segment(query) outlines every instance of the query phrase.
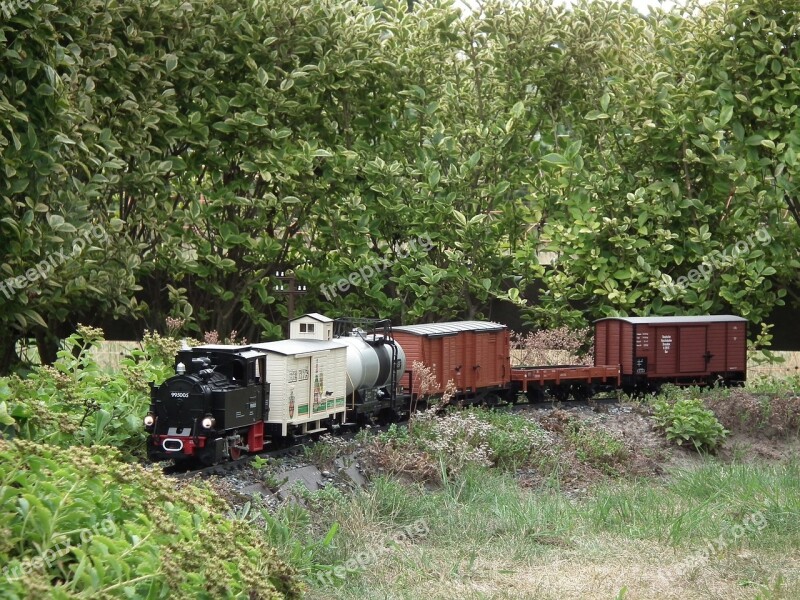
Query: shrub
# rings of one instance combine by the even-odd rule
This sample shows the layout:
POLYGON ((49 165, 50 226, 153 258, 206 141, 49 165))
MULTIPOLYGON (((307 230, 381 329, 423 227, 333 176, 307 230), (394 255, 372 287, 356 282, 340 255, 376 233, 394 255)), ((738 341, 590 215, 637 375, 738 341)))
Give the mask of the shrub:
POLYGON ((293 571, 284 564, 250 521, 225 517, 227 505, 203 484, 177 484, 157 471, 122 462, 120 452, 108 447, 62 449, 21 440, 0 442, 0 561, 4 566, 0 575, 2 598, 223 598, 298 598, 301 594, 293 571))
POLYGON ((768 394, 754 394, 745 389, 733 389, 727 399, 705 398, 705 404, 715 413, 726 428, 754 435, 761 435, 769 437, 780 437, 796 435, 800 432, 800 394, 788 392, 768 394))
POLYGON ((433 473, 438 479, 443 472, 455 475, 468 465, 513 469, 528 463, 539 463, 548 455, 549 436, 537 423, 520 416, 500 411, 472 408, 464 410, 453 411, 443 415, 432 409, 415 414, 407 429, 393 426, 386 432, 379 435, 371 449, 371 455, 383 467, 393 472, 402 472, 416 479, 430 479, 433 473))
POLYGON ((15 376, 0 379, 0 429, 6 437, 16 437, 63 446, 78 445, 107 445, 122 449, 131 456, 143 452, 145 436, 141 420, 149 404, 149 381, 161 381, 171 374, 174 357, 169 359, 160 350, 162 338, 148 336, 144 349, 135 351, 123 361, 121 372, 109 373, 102 369, 93 358, 90 348, 102 340, 102 331, 94 328, 79 326, 77 332, 66 339, 64 347, 53 365, 37 367, 24 379, 15 376))
POLYGON ((594 363, 590 350, 592 346, 593 334, 589 328, 573 329, 565 326, 554 329, 534 331, 524 335, 520 333, 512 332, 511 343, 513 354, 512 360, 516 364, 528 366, 537 366, 559 364, 577 364, 589 365, 594 363))
POLYGON ((335 437, 328 433, 322 435, 316 443, 309 445, 303 447, 304 457, 312 464, 321 469, 331 466, 337 457, 346 455, 350 453, 354 450, 355 445, 344 438, 335 437))
POLYGON ((712 411, 705 408, 701 399, 696 398, 679 400, 673 403, 663 400, 656 401, 654 418, 658 426, 665 432, 668 439, 682 445, 686 442, 691 443, 696 450, 714 451, 725 439, 729 433, 723 426, 712 411))

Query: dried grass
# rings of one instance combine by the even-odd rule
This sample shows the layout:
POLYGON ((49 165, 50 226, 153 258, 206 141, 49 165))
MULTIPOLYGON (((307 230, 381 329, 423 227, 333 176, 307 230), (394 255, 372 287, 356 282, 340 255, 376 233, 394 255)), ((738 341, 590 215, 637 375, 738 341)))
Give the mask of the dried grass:
POLYGON ((331 590, 316 590, 330 595, 309 595, 313 598, 377 598, 442 600, 455 598, 466 599, 604 599, 624 598, 628 600, 657 598, 665 600, 708 599, 744 600, 755 598, 760 591, 764 597, 789 598, 800 592, 800 559, 782 554, 754 554, 742 551, 718 558, 702 568, 687 570, 682 567, 686 557, 667 545, 618 537, 587 538, 569 548, 551 547, 526 559, 509 556, 507 547, 479 548, 474 555, 466 547, 418 548, 399 549, 386 563, 369 573, 369 589, 349 590, 345 587, 331 594, 331 590), (780 594, 766 595, 762 587, 748 584, 747 574, 777 583, 779 572, 782 578, 780 594))

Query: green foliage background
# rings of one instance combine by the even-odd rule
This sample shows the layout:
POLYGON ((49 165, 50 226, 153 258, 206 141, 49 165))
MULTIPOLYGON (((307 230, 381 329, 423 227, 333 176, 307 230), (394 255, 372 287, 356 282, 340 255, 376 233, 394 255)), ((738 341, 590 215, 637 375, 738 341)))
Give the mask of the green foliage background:
POLYGON ((0 26, 0 280, 19 276, 98 226, 108 234, 42 279, 0 297, 0 369, 11 368, 17 339, 36 336, 45 361, 55 360, 57 333, 78 323, 124 318, 162 329, 165 316, 184 318, 184 333, 215 329, 224 337, 233 330, 250 339, 278 336, 286 314, 286 297, 276 292, 276 271, 293 271, 310 292, 298 299, 300 310, 388 316, 404 322, 477 316, 496 298, 517 302, 540 325, 577 324, 605 315, 735 312, 759 322, 798 284, 800 49, 796 6, 787 0, 693 3, 673 12, 636 13, 629 2, 580 1, 568 8, 545 1, 485 1, 481 13, 462 14, 446 0, 409 4, 398 0, 147 0, 135 3, 93 0, 51 1, 22 6, 0 26), (669 284, 764 227, 771 238, 684 287, 669 284), (317 290, 383 258, 389 267, 329 301, 317 290), (423 236, 436 244, 431 251, 404 245, 423 236), (555 256, 553 264, 539 264, 543 251, 555 256))

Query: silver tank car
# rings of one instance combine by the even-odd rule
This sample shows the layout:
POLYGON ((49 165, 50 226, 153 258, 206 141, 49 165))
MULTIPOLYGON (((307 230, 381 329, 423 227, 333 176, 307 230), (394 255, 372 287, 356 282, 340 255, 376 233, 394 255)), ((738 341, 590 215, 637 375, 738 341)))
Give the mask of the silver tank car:
POLYGON ((368 334, 360 330, 353 330, 348 336, 336 338, 348 346, 347 353, 347 394, 351 395, 355 391, 385 387, 392 382, 392 362, 395 358, 395 374, 394 381, 399 381, 406 369, 406 360, 404 351, 400 345, 379 335, 368 334))

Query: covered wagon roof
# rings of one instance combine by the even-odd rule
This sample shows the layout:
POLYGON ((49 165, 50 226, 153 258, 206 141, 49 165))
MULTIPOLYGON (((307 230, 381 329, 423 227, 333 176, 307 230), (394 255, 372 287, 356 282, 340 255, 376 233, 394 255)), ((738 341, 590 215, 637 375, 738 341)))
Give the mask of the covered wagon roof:
POLYGON ((748 320, 741 317, 733 315, 704 315, 702 316, 668 316, 636 317, 609 317, 596 320, 595 323, 611 320, 615 320, 627 322, 633 324, 650 324, 654 325, 663 324, 700 324, 718 322, 745 322, 748 320))
POLYGON ((289 356, 294 355, 325 351, 342 348, 346 348, 346 344, 335 340, 290 339, 263 343, 253 344, 252 347, 266 352, 270 352, 289 356))
POLYGON ((431 324, 424 324, 394 327, 393 332, 401 332, 416 335, 432 337, 450 335, 462 332, 472 331, 476 332, 495 331, 500 331, 506 328, 506 326, 498 323, 481 321, 457 321, 455 322, 450 322, 431 324))

